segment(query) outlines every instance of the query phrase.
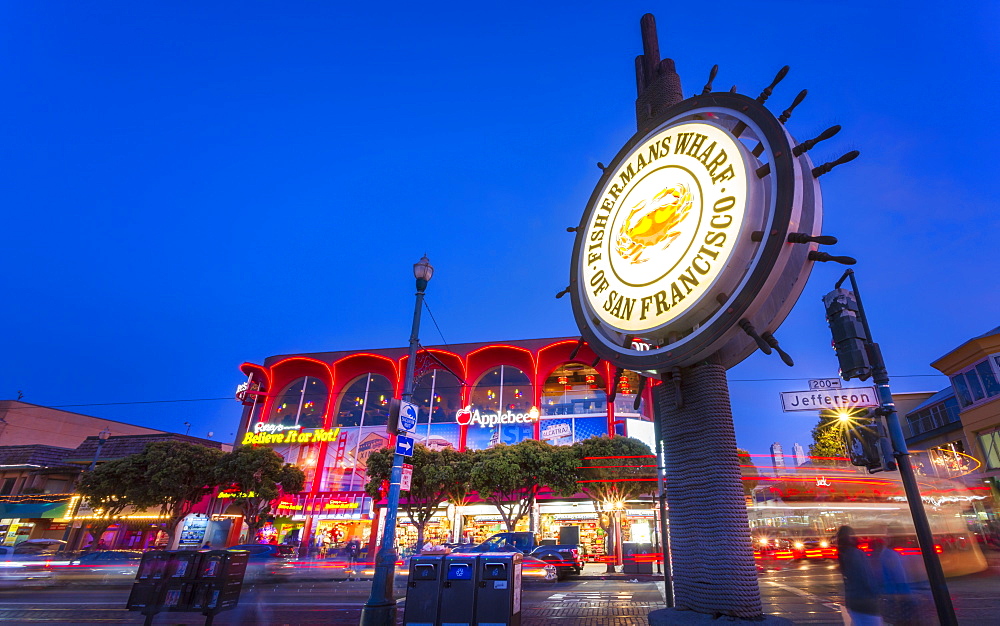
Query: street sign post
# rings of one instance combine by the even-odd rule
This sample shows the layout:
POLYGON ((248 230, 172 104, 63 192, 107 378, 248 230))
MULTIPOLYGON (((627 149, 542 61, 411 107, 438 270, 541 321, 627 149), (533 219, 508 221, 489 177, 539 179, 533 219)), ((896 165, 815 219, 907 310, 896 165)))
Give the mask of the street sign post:
POLYGON ((413 453, 414 442, 413 438, 407 437, 401 435, 397 437, 396 444, 395 454, 401 455, 405 457, 411 457, 413 453))
POLYGON ((865 387, 863 388, 854 388, 838 389, 827 391, 802 391, 780 392, 782 407, 783 412, 849 409, 863 407, 876 407, 880 405, 875 387, 865 387))
POLYGON ((399 420, 399 427, 401 431, 411 432, 415 429, 417 422, 417 408, 415 404, 405 401, 401 401, 400 405, 399 420))

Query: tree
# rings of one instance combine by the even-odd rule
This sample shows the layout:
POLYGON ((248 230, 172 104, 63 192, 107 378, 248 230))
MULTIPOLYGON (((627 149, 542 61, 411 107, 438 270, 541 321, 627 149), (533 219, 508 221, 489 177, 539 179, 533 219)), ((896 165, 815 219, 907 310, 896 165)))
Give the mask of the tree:
POLYGON ((145 469, 136 463, 133 456, 115 459, 96 466, 94 470, 83 472, 78 485, 80 497, 87 500, 95 514, 88 524, 88 531, 96 543, 127 507, 134 503, 129 488, 133 486, 137 478, 145 469))
POLYGON ((647 445, 636 439, 618 436, 591 437, 573 445, 578 461, 579 490, 583 492, 593 501, 601 527, 608 535, 607 551, 615 556, 613 561, 608 560, 608 572, 613 571, 614 564, 620 560, 619 552, 621 545, 620 516, 628 501, 655 492, 657 487, 655 458, 647 445))
POLYGON ((165 518, 166 531, 170 538, 170 547, 175 548, 179 538, 178 528, 185 518, 190 514, 197 503, 212 492, 218 483, 216 477, 216 466, 226 454, 220 450, 196 444, 178 441, 165 441, 149 444, 143 452, 123 459, 128 461, 137 470, 122 486, 126 499, 138 509, 146 510, 157 507, 165 518))
POLYGON ((215 477, 217 484, 235 489, 237 495, 232 501, 241 508, 251 542, 266 522, 274 502, 284 493, 297 493, 303 489, 305 481, 304 472, 293 465, 284 462, 283 457, 270 448, 262 446, 241 446, 222 457, 216 466, 215 477))
MULTIPOLYGON (((417 444, 409 461, 412 466, 411 486, 401 504, 411 522, 417 529, 417 547, 422 546, 426 526, 439 506, 452 497, 461 497, 461 493, 467 490, 467 481, 471 465, 472 452, 458 452, 449 448, 439 451, 431 450, 421 444, 417 444)), ((380 497, 383 482, 390 479, 394 450, 384 448, 371 454, 366 464, 366 471, 369 479, 365 491, 374 498, 380 497)))
MULTIPOLYGON (((847 464, 843 461, 829 460, 835 458, 843 458, 846 453, 844 438, 844 426, 845 422, 842 418, 843 414, 835 411, 823 410, 820 414, 818 423, 811 431, 813 442, 809 447, 809 456, 818 457, 823 460, 822 465, 837 466, 847 464)), ((852 413, 847 415, 848 418, 853 417, 852 413)))
POLYGON ((759 472, 753 462, 748 451, 743 449, 737 449, 737 454, 741 470, 743 487, 745 495, 751 495, 758 482, 755 478, 759 476, 759 472))
POLYGON ((565 447, 555 446, 536 440, 525 440, 512 446, 501 445, 479 452, 470 475, 470 487, 478 493, 479 497, 496 507, 509 531, 513 531, 518 521, 530 511, 541 488, 548 487, 558 495, 570 495, 577 490, 573 478, 576 465, 574 456, 565 447))

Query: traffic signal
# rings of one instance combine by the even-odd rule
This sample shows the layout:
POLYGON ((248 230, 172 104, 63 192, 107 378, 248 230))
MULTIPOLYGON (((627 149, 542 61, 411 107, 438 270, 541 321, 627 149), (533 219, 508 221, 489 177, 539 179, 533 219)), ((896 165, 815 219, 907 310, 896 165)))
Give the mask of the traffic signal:
POLYGON ((394 436, 399 434, 399 417, 401 405, 401 401, 393 397, 390 401, 389 413, 386 428, 387 433, 394 436))
MULTIPOLYGON (((853 465, 867 468, 869 473, 875 473, 883 471, 896 471, 897 467, 890 440, 885 434, 884 428, 879 419, 876 418, 867 423, 853 423, 844 430, 845 445, 849 459, 853 465)), ((868 416, 875 417, 870 412, 868 416)))
POLYGON ((871 361, 865 344, 869 341, 859 314, 858 303, 853 292, 845 289, 835 289, 823 297, 827 320, 833 336, 833 344, 840 366, 841 377, 845 380, 856 378, 864 380, 870 377, 872 373, 871 361))

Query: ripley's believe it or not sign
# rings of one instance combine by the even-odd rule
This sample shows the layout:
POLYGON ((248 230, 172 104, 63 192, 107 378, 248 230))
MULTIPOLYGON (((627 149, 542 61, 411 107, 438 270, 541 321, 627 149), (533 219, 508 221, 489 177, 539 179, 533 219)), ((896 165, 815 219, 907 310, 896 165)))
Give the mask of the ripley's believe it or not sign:
POLYGON ((299 426, 288 426, 279 424, 257 423, 253 432, 246 432, 240 445, 306 444, 336 441, 340 433, 340 428, 301 430, 299 426))
POLYGON ((817 184, 808 173, 812 166, 806 154, 793 155, 794 143, 780 122, 755 100, 733 93, 713 93, 687 99, 668 109, 649 131, 637 133, 606 168, 576 231, 570 291, 580 331, 595 351, 619 366, 648 373, 690 364, 717 353, 728 368, 754 351, 756 342, 739 327, 741 319, 761 333, 775 331, 798 297, 813 263, 807 257, 817 244, 788 244, 788 232, 819 234, 821 211, 817 184))

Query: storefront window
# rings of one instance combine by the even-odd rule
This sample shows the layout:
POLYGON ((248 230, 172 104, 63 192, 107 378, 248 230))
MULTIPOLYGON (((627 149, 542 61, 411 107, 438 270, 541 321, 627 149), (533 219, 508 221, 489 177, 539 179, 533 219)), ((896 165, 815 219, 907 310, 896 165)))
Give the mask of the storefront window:
POLYGON ((540 429, 541 439, 555 445, 568 445, 583 439, 607 434, 607 401, 604 378, 593 367, 580 363, 567 363, 554 370, 546 380, 542 392, 542 419, 540 429))
POLYGON ((456 413, 461 406, 462 382, 448 370, 434 369, 423 374, 415 383, 412 401, 418 405, 419 412, 418 419, 418 424, 437 423, 454 423, 456 413))
POLYGON ((1000 469, 1000 430, 992 430, 994 431, 983 432, 978 435, 983 453, 985 464, 990 469, 1000 469))
POLYGON ((492 369, 483 374, 474 386, 470 398, 471 405, 483 412, 497 413, 510 411, 515 413, 528 411, 532 405, 532 386, 529 378, 520 370, 511 366, 503 365, 492 369))
MULTIPOLYGON (((533 405, 533 389, 529 377, 517 367, 503 365, 491 369, 482 375, 473 387, 470 396, 470 407, 473 412, 478 411, 481 416, 511 413, 518 414, 529 413, 533 405)), ((534 424, 529 422, 499 424, 488 427, 478 423, 470 424, 466 434, 466 449, 484 449, 500 443, 511 445, 534 437, 534 424)))
POLYGON ((284 388, 272 408, 270 421, 275 422, 288 426, 300 426, 304 428, 318 428, 323 426, 323 416, 327 406, 328 392, 327 386, 318 378, 307 376, 295 380, 284 388))
POLYGON ((448 370, 434 369, 421 375, 415 384, 413 400, 418 406, 418 426, 413 434, 415 440, 433 450, 441 450, 447 448, 459 449, 460 433, 455 414, 462 406, 462 382, 448 370))
POLYGON ((614 404, 614 414, 616 419, 629 418, 652 419, 647 414, 647 407, 644 399, 640 400, 640 408, 636 409, 634 403, 638 389, 640 376, 633 371, 624 370, 617 382, 617 393, 614 404))
POLYGON ((605 381, 596 369, 581 363, 567 363, 554 370, 546 380, 543 386, 541 411, 543 415, 606 415, 605 381))
POLYGON ((344 389, 339 398, 336 414, 336 425, 345 427, 354 426, 375 426, 387 424, 390 403, 393 396, 393 388, 391 382, 384 376, 377 374, 369 373, 356 379, 344 389))

